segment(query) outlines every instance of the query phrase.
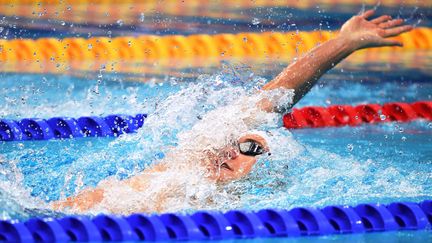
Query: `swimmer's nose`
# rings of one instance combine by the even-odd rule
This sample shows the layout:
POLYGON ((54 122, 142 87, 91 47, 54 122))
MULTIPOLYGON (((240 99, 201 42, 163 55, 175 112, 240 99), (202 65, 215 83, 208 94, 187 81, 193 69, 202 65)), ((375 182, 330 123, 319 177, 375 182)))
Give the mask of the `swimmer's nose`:
POLYGON ((228 155, 230 159, 234 159, 238 157, 239 154, 237 150, 233 148, 228 151, 228 155))

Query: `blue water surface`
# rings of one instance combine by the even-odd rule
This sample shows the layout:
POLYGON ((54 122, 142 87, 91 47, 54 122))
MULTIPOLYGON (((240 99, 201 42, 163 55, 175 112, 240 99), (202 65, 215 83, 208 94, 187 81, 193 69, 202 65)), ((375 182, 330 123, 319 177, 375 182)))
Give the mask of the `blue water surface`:
MULTIPOLYGON (((295 206, 321 206, 333 204, 356 204, 362 202, 387 202, 405 200, 417 201, 429 198, 431 194, 432 122, 421 120, 405 124, 393 123, 352 127, 292 130, 294 138, 305 148, 301 156, 279 162, 287 165, 286 171, 274 171, 270 163, 268 170, 276 177, 264 177, 259 170, 252 177, 252 181, 239 181, 245 198, 233 207, 255 209, 274 206, 288 208, 295 206), (310 173, 315 174, 318 181, 312 181, 310 173), (321 172, 332 176, 319 176, 321 172), (344 163, 348 168, 339 169, 344 163), (351 174, 350 166, 356 167, 351 174), (274 178, 283 175, 283 180, 274 178)), ((161 100, 196 81, 192 79, 164 82, 147 83, 124 81, 122 76, 105 78, 100 81, 63 75, 3 74, 1 102, 3 109, 3 118, 16 119, 27 117, 49 118, 55 116, 78 117, 84 115, 93 115, 151 113, 161 100), (98 92, 93 92, 97 85, 98 92)), ((138 144, 134 142, 111 145, 115 138, 79 138, 62 140, 2 142, 0 148, 3 160, 14 162, 24 176, 23 185, 30 190, 32 196, 48 201, 57 200, 62 195, 74 195, 77 187, 94 186, 101 180, 110 176, 125 178, 135 171, 140 171, 160 157, 157 151, 134 159, 138 144)), ((345 75, 337 69, 322 79, 296 107, 312 105, 379 103, 401 100, 408 102, 430 99, 432 84, 426 81, 401 83, 397 81, 375 82, 360 82, 355 79, 355 70, 345 75), (337 73, 338 80, 329 80, 337 73)), ((368 76, 369 80, 379 79, 373 72, 368 76)), ((5 163, 5 170, 11 165, 5 163)))
MULTIPOLYGON (((294 130, 290 132, 303 151, 296 157, 259 162, 249 177, 231 185, 239 199, 227 205, 215 205, 216 210, 243 209, 254 210, 269 207, 275 207, 288 209, 299 206, 314 206, 319 207, 336 204, 354 205, 367 202, 421 201, 432 198, 432 121, 418 120, 408 123, 392 123, 346 127, 294 130)), ((25 219, 36 216, 58 215, 49 210, 38 210, 31 201, 51 202, 76 193, 82 188, 95 186, 103 179, 112 176, 122 179, 146 168, 164 155, 156 151, 142 152, 138 139, 127 139, 120 143, 115 143, 116 138, 81 138, 60 140, 0 142, 0 181, 5 184, 0 188, 0 213, 4 219, 25 219)), ((117 74, 93 73, 71 75, 0 73, 0 118, 17 119, 36 117, 47 118, 58 116, 76 117, 94 115, 151 113, 168 97, 194 83, 203 72, 198 70, 182 70, 189 78, 173 76, 167 71, 165 75, 143 77, 130 74, 117 74)), ((311 105, 326 106, 336 104, 382 103, 396 101, 410 102, 432 99, 432 62, 425 61, 423 66, 405 65, 396 61, 391 63, 374 63, 369 65, 339 66, 324 76, 308 95, 298 103, 296 107, 311 105)), ((253 9, 246 11, 250 16, 256 16, 261 20, 259 24, 251 25, 249 20, 215 20, 219 27, 212 29, 207 26, 185 31, 175 29, 159 30, 163 34, 178 33, 182 34, 199 33, 204 29, 210 33, 223 32, 235 32, 252 29, 257 31, 270 30, 316 29, 321 27, 306 17, 316 10, 292 10, 285 8, 272 9, 276 18, 276 24, 270 23, 264 19, 270 10, 253 9), (295 28, 280 17, 288 11, 294 15, 295 28)), ((292 239, 297 242, 306 242, 318 240, 335 242, 342 241, 431 241, 431 231, 408 232, 292 239)), ((218 74, 236 85, 247 85, 247 79, 252 74, 269 82, 286 64, 276 62, 234 74, 223 68, 206 69, 206 74, 218 74)), ((348 12, 317 14, 316 20, 330 29, 348 17, 348 12)), ((1 36, 10 38, 16 35, 35 37, 50 36, 47 32, 35 32, 31 29, 19 33, 11 27, 8 32, 4 31, 1 36)), ((182 22, 208 23, 209 18, 186 19, 182 22)), ((127 26, 113 30, 115 36, 127 31, 127 26)), ((418 55, 425 60, 431 60, 430 51, 418 55)), ((103 28, 94 27, 96 35, 105 35, 103 28)), ((397 8, 384 8, 383 12, 397 12, 397 8)), ((280 242, 280 238, 253 241, 280 242)), ((412 10, 403 10, 402 15, 410 17, 412 10)), ((87 33, 77 31, 74 36, 83 36, 87 33)), ((430 21, 425 17, 424 26, 430 26, 430 21)), ((202 208, 196 206, 185 211, 194 211, 202 208)), ((144 27, 135 32, 148 33, 144 27)), ((430 8, 420 13, 430 14, 430 8)), ((404 54, 400 54, 400 61, 404 61, 404 54)), ((413 18, 424 18, 414 13, 413 18)), ((133 138, 137 136, 132 134, 124 137, 133 138)), ((175 142, 166 140, 167 145, 175 142)))

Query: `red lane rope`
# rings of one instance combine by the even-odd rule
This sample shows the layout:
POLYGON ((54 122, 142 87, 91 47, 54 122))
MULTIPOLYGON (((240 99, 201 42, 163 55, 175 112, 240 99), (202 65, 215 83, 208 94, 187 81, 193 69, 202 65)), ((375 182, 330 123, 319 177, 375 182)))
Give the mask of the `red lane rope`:
POLYGON ((418 101, 420 102, 409 103, 397 102, 387 103, 383 105, 375 104, 364 104, 355 106, 345 105, 335 105, 327 107, 310 106, 297 109, 295 107, 291 113, 284 115, 283 120, 284 126, 289 129, 310 128, 326 127, 345 126, 356 126, 365 123, 376 123, 397 121, 400 122, 408 122, 417 119, 423 119, 432 120, 432 101, 418 101))

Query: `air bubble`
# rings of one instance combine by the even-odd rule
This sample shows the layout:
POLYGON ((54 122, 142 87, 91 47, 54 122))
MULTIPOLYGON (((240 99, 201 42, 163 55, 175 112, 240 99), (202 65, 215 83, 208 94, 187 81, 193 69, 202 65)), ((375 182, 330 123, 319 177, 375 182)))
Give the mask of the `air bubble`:
POLYGON ((253 18, 252 20, 252 24, 255 25, 256 25, 260 24, 260 20, 257 18, 253 18))

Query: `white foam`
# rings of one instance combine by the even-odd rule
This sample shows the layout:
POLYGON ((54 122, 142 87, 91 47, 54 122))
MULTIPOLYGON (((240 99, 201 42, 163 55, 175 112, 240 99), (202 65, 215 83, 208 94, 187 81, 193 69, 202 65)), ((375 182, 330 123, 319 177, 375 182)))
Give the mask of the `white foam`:
MULTIPOLYGON (((159 150, 165 154, 165 158, 155 163, 163 163, 167 164, 167 170, 152 177, 145 191, 138 191, 120 183, 114 183, 104 187, 106 192, 103 201, 90 211, 91 213, 110 212, 125 214, 133 212, 154 212, 179 211, 197 208, 219 207, 232 200, 230 195, 221 187, 206 178, 207 152, 215 152, 236 140, 245 133, 261 133, 269 139, 269 146, 275 149, 282 144, 287 144, 284 151, 294 150, 293 139, 288 136, 276 137, 282 133, 272 134, 263 130, 273 129, 280 126, 280 114, 270 113, 260 110, 256 104, 265 97, 277 106, 284 106, 292 101, 293 94, 292 90, 275 90, 268 92, 260 92, 231 85, 221 81, 214 85, 214 80, 220 80, 220 76, 216 75, 212 77, 206 76, 207 80, 200 79, 198 83, 191 84, 177 93, 170 96, 164 101, 157 105, 156 109, 146 120, 144 129, 134 136, 124 136, 113 142, 111 146, 134 140, 138 142, 138 148, 144 151, 159 150), (175 140, 174 146, 167 146, 167 139, 175 140), (282 139, 289 142, 281 143, 282 139)), ((286 131, 284 135, 290 134, 286 131)))

